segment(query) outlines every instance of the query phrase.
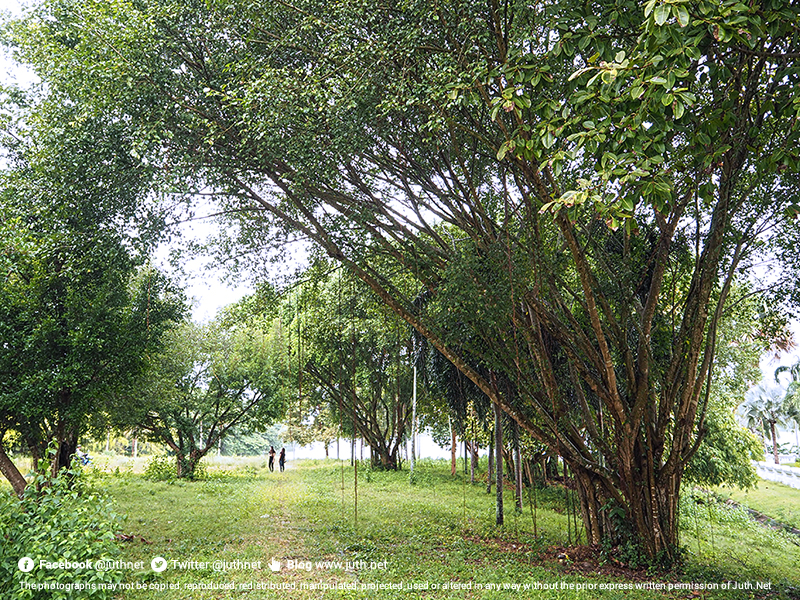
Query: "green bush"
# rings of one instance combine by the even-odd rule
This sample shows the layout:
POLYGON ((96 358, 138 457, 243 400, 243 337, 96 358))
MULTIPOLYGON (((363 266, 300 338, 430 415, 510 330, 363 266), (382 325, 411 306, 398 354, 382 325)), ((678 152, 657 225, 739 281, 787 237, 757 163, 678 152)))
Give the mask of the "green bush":
POLYGON ((153 481, 173 481, 176 477, 176 470, 175 459, 165 456, 153 456, 147 464, 143 473, 144 478, 153 481))
POLYGON ((95 599, 113 598, 116 594, 113 587, 123 579, 118 570, 96 570, 94 561, 112 559, 119 555, 114 536, 119 521, 111 508, 110 500, 90 487, 80 466, 73 462, 72 468, 63 470, 55 479, 40 475, 27 488, 21 500, 8 491, 0 494, 0 597, 21 600, 41 599, 64 600, 76 598, 95 599), (85 565, 75 568, 43 568, 39 561, 81 563, 85 565), (34 569, 26 573, 19 569, 18 562, 23 556, 34 560, 34 569))
MULTIPOLYGON (((160 481, 173 482, 177 479, 176 466, 176 458, 165 456, 153 456, 146 466, 143 474, 144 478, 153 481, 160 481)), ((208 469, 203 461, 197 463, 194 472, 191 477, 187 477, 184 479, 193 480, 204 480, 209 478, 208 469)))

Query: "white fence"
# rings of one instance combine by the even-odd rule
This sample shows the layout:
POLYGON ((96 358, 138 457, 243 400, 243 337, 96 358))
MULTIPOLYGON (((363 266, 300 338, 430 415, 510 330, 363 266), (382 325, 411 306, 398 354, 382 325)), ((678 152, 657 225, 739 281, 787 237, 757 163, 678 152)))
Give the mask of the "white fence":
POLYGON ((777 465, 766 462, 755 462, 756 469, 758 476, 764 479, 780 483, 795 488, 800 489, 800 468, 793 467, 782 465, 777 465))

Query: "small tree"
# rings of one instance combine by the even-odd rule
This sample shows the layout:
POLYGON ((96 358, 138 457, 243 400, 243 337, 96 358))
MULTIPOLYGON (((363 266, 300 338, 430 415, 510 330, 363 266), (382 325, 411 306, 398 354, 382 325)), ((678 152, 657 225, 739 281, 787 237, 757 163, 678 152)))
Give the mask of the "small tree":
POLYGON ((330 446, 339 436, 339 426, 329 405, 323 401, 316 403, 308 403, 300 414, 300 419, 297 418, 298 411, 287 410, 287 431, 283 437, 288 441, 295 442, 300 445, 308 445, 314 442, 322 442, 325 450, 325 457, 328 458, 330 446))

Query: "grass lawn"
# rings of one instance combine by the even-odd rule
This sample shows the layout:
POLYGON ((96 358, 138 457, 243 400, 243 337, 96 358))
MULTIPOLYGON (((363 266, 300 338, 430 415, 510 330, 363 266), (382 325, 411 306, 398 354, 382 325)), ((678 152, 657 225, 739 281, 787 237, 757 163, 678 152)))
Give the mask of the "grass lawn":
POLYGON ((800 490, 775 482, 759 479, 757 487, 750 490, 743 490, 736 488, 721 487, 714 490, 720 495, 765 514, 770 517, 790 526, 800 529, 800 490))
POLYGON ((513 494, 506 492, 506 526, 495 528, 493 496, 485 494, 485 485, 465 485, 463 476, 451 477, 448 463, 420 461, 415 485, 410 485, 408 474, 359 471, 356 505, 353 468, 334 461, 305 461, 291 464, 285 473, 270 473, 256 464, 204 481, 185 483, 150 482, 133 473, 101 476, 98 484, 108 490, 124 520, 122 528, 131 541, 121 542, 123 560, 144 563, 141 569, 125 570, 125 581, 131 588, 118 596, 125 599, 330 598, 615 598, 800 598, 800 547, 750 521, 743 513, 709 501, 701 494, 684 502, 681 544, 688 549, 687 565, 682 573, 651 577, 644 571, 627 573, 567 548, 569 559, 560 563, 555 559, 565 543, 568 525, 562 488, 545 489, 537 492, 537 538, 527 500, 523 514, 514 514, 513 494), (656 591, 619 588, 641 584, 724 584, 730 580, 752 589, 719 591, 656 591), (167 560, 167 570, 158 574, 149 565, 156 555, 167 560), (273 558, 281 562, 281 570, 273 574, 268 565, 273 558), (528 585, 528 591, 512 588, 528 585))

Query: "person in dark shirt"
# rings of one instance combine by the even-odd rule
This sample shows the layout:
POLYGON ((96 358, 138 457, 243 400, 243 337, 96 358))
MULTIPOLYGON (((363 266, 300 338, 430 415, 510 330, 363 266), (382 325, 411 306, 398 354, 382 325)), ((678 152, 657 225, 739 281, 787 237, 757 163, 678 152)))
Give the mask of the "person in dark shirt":
POLYGON ((279 467, 281 472, 283 472, 285 467, 285 448, 282 448, 280 452, 279 459, 279 467))
POLYGON ((269 452, 269 464, 268 464, 270 472, 274 472, 274 460, 276 452, 273 446, 271 446, 269 452))

